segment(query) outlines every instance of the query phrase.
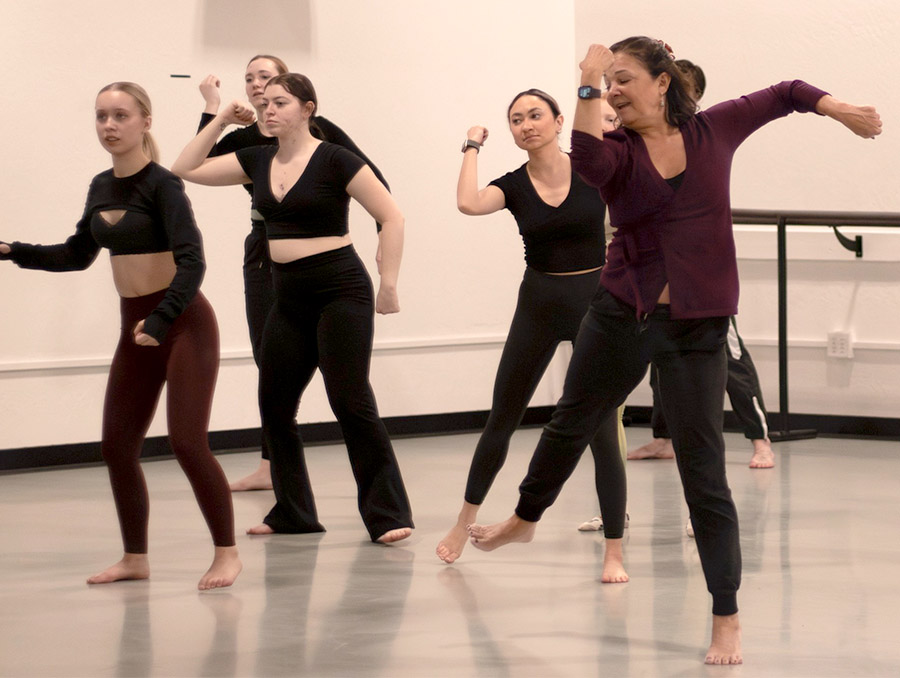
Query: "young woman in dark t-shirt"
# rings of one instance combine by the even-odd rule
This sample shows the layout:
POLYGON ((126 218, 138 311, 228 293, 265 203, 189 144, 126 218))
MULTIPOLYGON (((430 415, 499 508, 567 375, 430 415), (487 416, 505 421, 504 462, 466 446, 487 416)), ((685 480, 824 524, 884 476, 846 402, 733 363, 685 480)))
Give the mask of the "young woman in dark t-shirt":
MULTIPOLYGON (((245 237, 243 268, 245 299, 245 309, 254 360, 259 368, 263 329, 275 297, 272 282, 272 273, 264 222, 258 211, 251 210, 251 232, 245 237)), ((273 55, 255 55, 247 65, 245 75, 245 91, 250 103, 256 111, 257 121, 228 133, 215 144, 210 152, 211 157, 232 153, 245 148, 262 145, 277 145, 279 139, 266 130, 263 121, 264 100, 263 96, 266 83, 273 77, 289 71, 283 60, 273 55)), ((387 187, 387 183, 378 169, 339 126, 320 116, 312 116, 311 129, 318 138, 347 148, 366 162, 381 182, 387 187)), ((272 488, 268 448, 263 439, 259 466, 249 475, 230 484, 232 491, 263 490, 272 488)), ((200 90, 206 104, 201 119, 198 132, 206 127, 215 117, 220 107, 219 80, 215 75, 209 75, 200 83, 200 90)), ((245 189, 252 196, 252 184, 244 184, 245 189)))
POLYGON ((222 125, 251 122, 254 114, 241 102, 233 102, 190 142, 173 166, 173 172, 190 181, 210 185, 253 184, 253 206, 264 218, 273 270, 275 301, 263 332, 259 392, 263 431, 270 454, 276 505, 250 534, 317 532, 325 530, 318 520, 295 418, 300 398, 318 366, 322 372, 330 404, 342 428, 357 483, 360 512, 372 540, 386 544, 409 537, 413 526, 410 507, 392 445, 378 413, 368 377, 374 325, 373 311, 385 314, 399 312, 397 281, 402 251, 404 219, 392 196, 360 158, 344 148, 317 139, 310 133, 310 120, 317 108, 314 89, 306 76, 288 73, 269 80, 264 96, 266 128, 280 140, 278 146, 253 147, 219 157, 207 157, 222 125), (383 226, 381 236, 380 287, 374 300, 371 280, 353 248, 348 231, 348 207, 352 196, 383 226))
POLYGON ((0 259, 10 259, 23 268, 57 271, 83 270, 92 264, 102 246, 109 249, 114 282, 120 296, 122 321, 119 341, 110 369, 103 414, 101 452, 108 468, 124 544, 123 559, 87 580, 92 584, 150 577, 147 539, 149 504, 140 458, 143 440, 153 417, 163 384, 167 384, 169 440, 175 455, 188 478, 213 537, 216 557, 198 585, 201 590, 231 585, 242 569, 234 538, 232 502, 224 473, 208 447, 208 424, 219 359, 217 326, 213 311, 199 289, 205 268, 201 240, 181 180, 155 162, 159 154, 150 135, 150 102, 145 91, 134 83, 118 82, 101 89, 96 101, 96 130, 101 143, 112 156, 113 168, 94 177, 84 212, 74 234, 61 245, 0 244, 0 259))
MULTIPOLYGON (((508 123, 516 145, 528 152, 528 161, 516 170, 497 179, 479 191, 477 177, 477 154, 489 134, 484 127, 471 127, 462 148, 464 156, 457 189, 458 207, 464 214, 485 215, 507 208, 514 216, 525 244, 526 268, 519 293, 517 306, 497 371, 489 420, 477 444, 469 472, 463 505, 456 523, 436 548, 437 556, 449 564, 457 561, 468 539, 467 526, 473 523, 491 485, 504 462, 511 437, 521 421, 530 400, 560 341, 574 341, 581 321, 598 284, 604 257, 604 205, 597 190, 585 184, 572 168, 568 155, 559 149, 558 136, 564 122, 556 101, 544 92, 533 89, 517 94, 508 108, 508 123)), ((610 584, 629 580, 622 560, 622 539, 625 522, 625 470, 619 447, 616 411, 600 423, 590 443, 595 458, 595 479, 604 519, 606 543, 602 580, 610 584)))

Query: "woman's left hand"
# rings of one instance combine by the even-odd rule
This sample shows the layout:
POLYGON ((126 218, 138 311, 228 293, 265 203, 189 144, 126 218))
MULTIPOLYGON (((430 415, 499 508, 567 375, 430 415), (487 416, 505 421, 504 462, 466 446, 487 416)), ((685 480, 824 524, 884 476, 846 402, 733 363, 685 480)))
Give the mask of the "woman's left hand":
POLYGON ((858 106, 846 103, 836 99, 830 95, 825 95, 818 100, 816 107, 816 112, 828 116, 844 125, 855 134, 864 138, 873 138, 882 132, 882 123, 879 115, 873 106, 858 106))
POLYGON ((843 124, 849 129, 857 135, 867 139, 873 138, 881 133, 882 129, 882 123, 879 115, 873 106, 863 106, 847 105, 847 110, 843 112, 838 119, 843 124))
POLYGON ((160 346, 159 342, 151 336, 143 332, 144 326, 144 319, 138 322, 133 331, 134 340, 137 345, 144 346, 160 346))
POLYGON ((376 312, 380 314, 390 314, 400 312, 399 300, 396 288, 387 288, 383 285, 381 285, 377 294, 375 308, 376 312))

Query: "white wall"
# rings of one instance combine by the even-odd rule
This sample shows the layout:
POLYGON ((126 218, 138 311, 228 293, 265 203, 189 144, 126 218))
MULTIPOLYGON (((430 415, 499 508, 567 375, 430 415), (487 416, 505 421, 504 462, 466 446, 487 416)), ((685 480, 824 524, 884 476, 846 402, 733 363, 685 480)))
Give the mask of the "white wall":
MULTIPOLYGON (((737 208, 900 212, 896 159, 900 150, 900 93, 892 86, 900 60, 896 38, 900 25, 900 6, 890 0, 870 0, 848 3, 837 0, 764 0, 750 3, 713 0, 684 0, 678 3, 638 0, 613 8, 591 0, 576 0, 576 62, 592 42, 608 44, 632 35, 647 35, 667 41, 677 57, 690 59, 705 69, 708 85, 703 103, 707 106, 788 79, 801 78, 851 103, 876 105, 884 123, 884 133, 875 141, 859 139, 831 120, 809 115, 793 115, 768 125, 748 139, 735 157, 732 179, 732 205, 737 208)), ((864 258, 860 261, 840 247, 829 229, 788 229, 788 303, 790 408, 792 412, 885 417, 900 417, 900 229, 843 229, 847 235, 864 234, 864 258), (828 331, 850 331, 856 340, 853 360, 826 358, 825 345, 828 331)), ((735 228, 742 288, 738 324, 759 371, 766 402, 771 412, 778 409, 776 240, 773 227, 739 227, 735 228)), ((644 383, 630 400, 631 404, 650 404, 649 388, 644 383)))
MULTIPOLYGON (((7 110, 21 113, 21 133, 8 134, 3 155, 5 216, 0 239, 50 243, 66 238, 80 214, 90 177, 109 166, 91 125, 95 92, 111 80, 130 79, 145 85, 154 101, 154 131, 167 165, 195 131, 203 103, 196 85, 210 71, 222 77, 224 101, 243 96, 243 70, 249 58, 259 52, 275 53, 312 78, 320 99, 320 113, 344 127, 384 172, 407 218, 407 243, 400 286, 402 313, 377 319, 372 378, 383 416, 488 409, 495 366, 514 306, 523 264, 521 240, 508 213, 477 219, 463 216, 455 209, 455 187, 465 132, 472 124, 485 124, 495 132, 480 159, 485 181, 519 165, 524 159, 505 131, 505 110, 512 95, 533 85, 562 95, 574 89, 571 3, 559 3, 536 14, 516 2, 353 2, 348 0, 241 2, 233 0, 172 0, 115 6, 97 0, 17 3, 0 0, 0 58, 17 74, 1 96, 7 110), (191 74, 191 79, 171 79, 172 74, 191 74)), ((117 337, 118 317, 106 253, 92 267, 86 273, 48 274, 0 264, 5 319, 0 328, 0 449, 98 440, 107 365, 117 337)), ((245 327, 240 266, 243 238, 248 228, 248 198, 242 189, 187 186, 205 242, 209 269, 203 288, 219 315, 223 356, 211 427, 220 430, 258 426, 253 366, 245 327)), ((373 263, 375 243, 373 220, 356 208, 351 215, 351 232, 364 261, 373 263)), ((333 420, 318 381, 303 399, 301 422, 333 420)), ((534 402, 550 405, 558 394, 565 364, 557 361, 534 402)), ((159 414, 150 435, 164 434, 164 414, 159 414)))
MULTIPOLYGON (((708 76, 707 104, 790 77, 802 77, 848 100, 877 103, 888 131, 878 141, 858 141, 829 121, 798 116, 773 124, 745 144, 734 165, 734 206, 900 211, 895 204, 899 94, 892 89, 900 11, 890 2, 839 3, 835 0, 747 3, 633 1, 605 17, 596 2, 535 0, 445 3, 333 0, 246 2, 235 0, 158 0, 152 3, 77 2, 0 0, 0 56, 10 75, 0 99, 9 115, 2 159, 4 216, 0 239, 50 243, 66 238, 80 214, 89 179, 109 164, 93 133, 92 108, 96 91, 111 80, 130 79, 145 85, 154 101, 154 129, 167 165, 193 133, 203 105, 196 86, 209 71, 222 77, 224 100, 242 96, 243 66, 256 52, 273 52, 314 80, 322 114, 343 126, 384 171, 407 218, 407 245, 401 283, 402 314, 378 318, 372 379, 384 416, 488 409, 494 372, 523 267, 521 242, 508 213, 473 219, 456 212, 454 195, 463 135, 471 124, 486 124, 494 134, 479 158, 485 182, 524 161, 505 131, 505 109, 513 93, 535 85, 557 95, 566 113, 572 110, 579 58, 590 41, 609 42, 636 33, 664 36, 679 54, 702 64, 708 76)), ((4 319, 0 326, 0 449, 98 440, 106 371, 118 330, 116 299, 105 253, 90 271, 53 275, 0 264, 4 319)), ((826 259, 792 264, 791 341, 823 344, 828 329, 851 329, 863 347, 852 362, 826 360, 821 345, 792 350, 792 411, 896 417, 899 392, 897 234, 880 234, 885 263, 848 261, 851 255, 829 255, 831 235, 804 240, 803 253, 822 252, 826 259)), ((256 427, 255 378, 243 314, 240 260, 249 204, 242 188, 188 188, 205 241, 209 269, 203 289, 217 310, 222 336, 223 357, 211 429, 256 427)), ((743 283, 740 324, 759 366, 770 408, 776 408, 774 245, 767 233, 741 228, 738 237, 743 283)), ((375 242, 371 219, 356 209, 350 229, 362 258, 371 264, 375 242)), ((332 420, 319 383, 303 399, 301 422, 332 420)), ((560 392, 565 356, 553 364, 533 404, 552 404, 560 392)), ((149 433, 165 433, 162 413, 149 433)), ((646 386, 631 401, 649 404, 646 386)))

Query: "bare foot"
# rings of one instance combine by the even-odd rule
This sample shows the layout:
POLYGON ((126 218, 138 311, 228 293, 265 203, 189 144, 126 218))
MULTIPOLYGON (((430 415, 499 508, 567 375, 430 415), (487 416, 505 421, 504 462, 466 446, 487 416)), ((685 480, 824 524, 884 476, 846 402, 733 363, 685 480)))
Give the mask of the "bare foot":
POLYGON ((215 547, 214 559, 210 567, 200 580, 198 584, 199 591, 231 586, 241 571, 242 566, 236 545, 228 547, 215 547))
POLYGON ((412 529, 408 527, 400 528, 387 531, 375 540, 377 543, 388 544, 400 541, 409 537, 412 533, 412 529))
POLYGON ((247 529, 246 534, 251 535, 269 535, 275 533, 274 529, 264 522, 260 524, 255 526, 247 529))
POLYGON ((674 458, 674 449, 670 438, 654 438, 651 442, 627 453, 627 460, 633 460, 656 459, 669 459, 674 458))
POLYGON ((624 583, 629 581, 629 577, 624 567, 623 556, 623 539, 605 539, 605 543, 606 547, 604 557, 603 569, 601 579, 601 583, 624 583))
POLYGON ((148 554, 134 554, 125 552, 121 560, 103 571, 88 578, 87 584, 103 584, 123 580, 136 580, 149 579, 150 571, 148 554))
POLYGON ((743 664, 741 649, 741 628, 737 613, 727 616, 713 615, 712 640, 705 659, 705 664, 743 664))
POLYGON ((439 543, 436 549, 437 556, 446 563, 451 564, 460 557, 469 537, 467 526, 475 521, 479 506, 464 502, 456 524, 439 543))
POLYGON ((762 439, 757 439, 753 440, 754 452, 749 464, 749 468, 760 469, 774 468, 774 452, 771 447, 770 441, 766 438, 762 439))
POLYGON ((470 540, 474 547, 484 551, 490 551, 510 543, 526 543, 532 541, 536 528, 536 522, 528 522, 514 515, 505 521, 492 525, 484 526, 473 524, 467 526, 470 540))
POLYGON ((271 477, 270 464, 269 460, 261 459, 259 467, 252 474, 230 484, 229 486, 232 492, 263 490, 272 490, 273 488, 271 477))

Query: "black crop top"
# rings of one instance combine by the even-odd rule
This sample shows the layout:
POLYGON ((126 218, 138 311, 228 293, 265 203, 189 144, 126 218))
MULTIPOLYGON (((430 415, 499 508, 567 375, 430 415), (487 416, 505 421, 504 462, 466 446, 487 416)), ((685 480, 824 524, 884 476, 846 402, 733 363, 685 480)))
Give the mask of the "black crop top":
MULTIPOLYGON (((277 145, 279 140, 275 137, 265 136, 260 132, 258 123, 253 124, 231 131, 220 139, 209 153, 208 157, 214 157, 228 154, 247 147, 266 145, 277 145)), ((361 158, 372 170, 381 183, 390 191, 389 185, 380 171, 368 157, 364 154, 350 137, 338 126, 326 118, 319 116, 313 116, 310 122, 321 131, 322 140, 342 146, 361 158)), ((202 113, 198 133, 214 119, 215 115, 207 113, 202 113)), ((243 184, 244 188, 253 196, 253 184, 243 184)), ((377 230, 381 231, 381 226, 376 223, 377 230)), ((254 227, 259 226, 254 220, 254 227)))
POLYGON ((320 237, 327 236, 342 236, 348 233, 349 196, 346 191, 347 185, 365 164, 363 160, 346 149, 323 141, 314 150, 304 171, 279 203, 271 193, 270 172, 272 160, 278 148, 271 146, 261 146, 237 150, 236 157, 254 185, 253 207, 265 218, 267 236, 270 240, 320 237))
POLYGON ((201 237, 195 223, 189 200, 185 194, 182 181, 168 170, 151 161, 133 176, 116 178, 111 169, 96 176, 90 186, 83 215, 76 226, 76 232, 63 243, 55 245, 34 245, 15 242, 10 244, 11 252, 0 258, 10 259, 23 268, 60 272, 83 270, 93 263, 101 247, 108 248, 113 256, 173 251, 176 273, 162 301, 145 320, 144 332, 162 343, 170 326, 191 301, 199 288, 205 271, 201 237), (101 213, 114 210, 124 210, 124 215, 112 225, 101 213))
POLYGON ((524 243, 526 265, 544 273, 563 273, 603 266, 605 249, 604 230, 605 205, 596 189, 588 186, 573 169, 569 194, 558 207, 553 207, 543 201, 537 192, 524 165, 489 183, 503 190, 507 209, 514 215, 524 243))

